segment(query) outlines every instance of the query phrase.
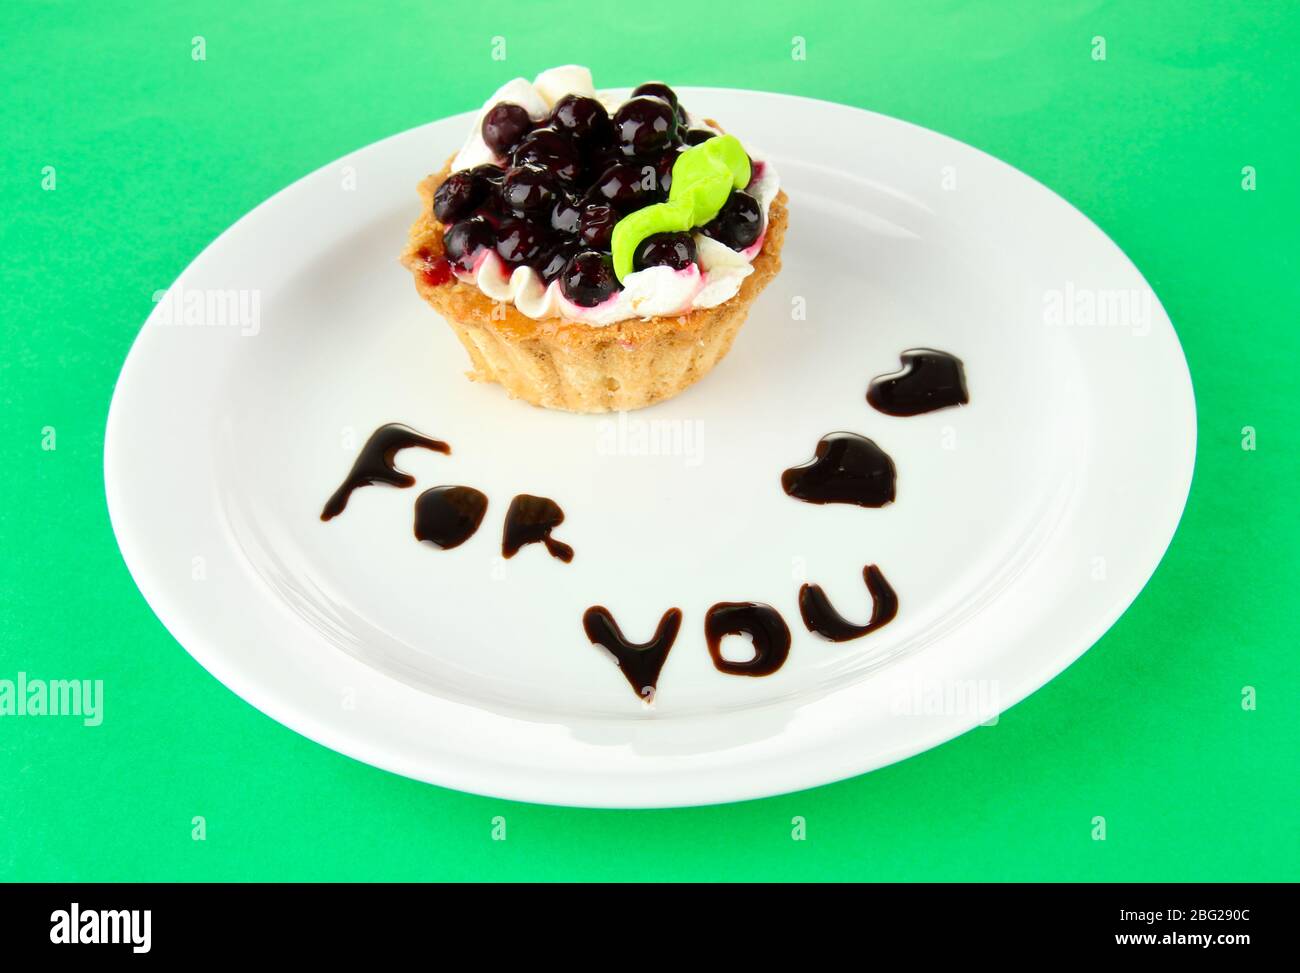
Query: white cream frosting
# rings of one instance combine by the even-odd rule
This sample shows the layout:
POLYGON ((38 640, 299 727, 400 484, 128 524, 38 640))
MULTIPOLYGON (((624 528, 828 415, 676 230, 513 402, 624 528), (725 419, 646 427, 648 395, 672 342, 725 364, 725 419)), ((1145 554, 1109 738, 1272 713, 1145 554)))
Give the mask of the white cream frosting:
MULTIPOLYGON (((457 270, 457 278, 474 284, 491 300, 513 304, 520 312, 533 319, 560 317, 599 327, 627 319, 686 314, 693 309, 715 307, 734 297, 753 269, 751 263, 763 245, 763 236, 744 251, 736 251, 709 237, 696 232, 697 264, 680 271, 663 265, 631 273, 623 280, 623 288, 599 305, 588 308, 574 304, 563 295, 558 280, 546 285, 535 269, 517 266, 512 273, 494 252, 483 251, 469 274, 457 270)), ((522 77, 507 82, 485 102, 466 141, 451 165, 454 171, 485 164, 502 164, 482 139, 482 118, 501 100, 522 105, 534 121, 544 120, 558 101, 570 93, 599 99, 612 112, 620 102, 594 90, 589 69, 569 64, 543 71, 530 83, 522 77)), ((746 191, 760 203, 766 225, 770 207, 779 190, 779 175, 774 165, 746 147, 756 171, 746 191)), ((706 123, 687 117, 691 128, 710 128, 706 123)))

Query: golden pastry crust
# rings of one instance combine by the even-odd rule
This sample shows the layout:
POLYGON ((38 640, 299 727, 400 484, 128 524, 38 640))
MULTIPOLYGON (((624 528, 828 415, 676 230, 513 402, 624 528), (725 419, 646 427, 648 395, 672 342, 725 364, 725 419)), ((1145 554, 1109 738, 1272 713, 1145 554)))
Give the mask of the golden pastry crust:
POLYGON ((433 194, 450 172, 450 160, 442 170, 419 183, 423 211, 412 227, 401 261, 412 273, 418 293, 450 324, 471 357, 471 380, 500 383, 510 395, 546 408, 587 413, 638 409, 674 396, 706 374, 726 355, 754 300, 778 272, 787 221, 787 195, 781 190, 771 204, 763 245, 738 293, 718 307, 695 309, 678 317, 633 318, 600 327, 560 318, 531 319, 509 304, 494 301, 474 286, 453 278, 449 283, 431 284, 424 275, 432 262, 442 257, 444 227, 432 213, 433 194))

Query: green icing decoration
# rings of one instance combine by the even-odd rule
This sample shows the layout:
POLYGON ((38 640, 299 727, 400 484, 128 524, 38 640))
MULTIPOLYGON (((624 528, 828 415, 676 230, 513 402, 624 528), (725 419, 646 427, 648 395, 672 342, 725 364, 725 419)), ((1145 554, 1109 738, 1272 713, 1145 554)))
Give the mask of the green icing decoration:
POLYGON ((615 274, 621 283, 634 270, 633 255, 638 245, 648 237, 657 233, 686 231, 712 220, 725 203, 733 188, 740 189, 749 183, 751 176, 749 159, 738 139, 730 135, 722 135, 707 140, 680 153, 673 165, 669 197, 666 202, 647 206, 624 217, 616 224, 612 237, 612 251, 615 274))

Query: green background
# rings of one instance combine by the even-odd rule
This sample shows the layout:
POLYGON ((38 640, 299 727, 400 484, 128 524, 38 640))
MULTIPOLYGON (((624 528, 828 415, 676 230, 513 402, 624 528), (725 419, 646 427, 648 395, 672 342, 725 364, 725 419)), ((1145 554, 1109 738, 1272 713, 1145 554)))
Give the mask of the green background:
POLYGON ((1 6, 3 335, 0 536, 0 677, 103 678, 104 725, 89 729, 73 718, 0 718, 0 878, 33 880, 302 879, 808 879, 1280 880, 1297 878, 1296 388, 1297 214, 1300 10, 1295 3, 862 3, 810 6, 780 0, 631 4, 463 3, 7 3, 1 6), (297 177, 379 138, 476 105, 503 80, 571 60, 590 65, 602 87, 648 80, 778 90, 858 105, 936 129, 992 153, 1052 187, 1109 232, 1150 280, 1176 325, 1191 367, 1199 410, 1199 453, 1189 507, 1166 559, 1141 597, 1102 641, 1055 681, 986 727, 891 768, 816 790, 738 805, 670 811, 600 812, 513 804, 421 785, 355 762, 294 734, 247 705, 199 668, 150 613, 121 561, 105 512, 101 468, 105 414, 119 369, 157 291, 233 220, 297 177), (192 816, 207 818, 207 841, 191 841, 192 816), (507 817, 508 841, 490 840, 495 815, 507 817), (807 819, 807 841, 790 840, 793 816, 807 819), (57 190, 41 190, 42 167, 57 167, 57 190), (207 61, 191 60, 192 36, 205 37, 207 61), (1107 818, 1107 841, 1092 840, 1093 816, 1107 818), (1242 709, 1242 687, 1257 687, 1258 709, 1242 709), (490 58, 495 35, 506 37, 506 62, 490 58), (1256 167, 1257 189, 1242 190, 1242 167, 1256 167), (807 60, 790 58, 794 36, 806 38, 807 60), (1242 427, 1256 428, 1257 450, 1242 449, 1242 427), (57 429, 57 450, 40 448, 45 426, 57 429), (1106 39, 1106 60, 1092 59, 1096 35, 1106 39))

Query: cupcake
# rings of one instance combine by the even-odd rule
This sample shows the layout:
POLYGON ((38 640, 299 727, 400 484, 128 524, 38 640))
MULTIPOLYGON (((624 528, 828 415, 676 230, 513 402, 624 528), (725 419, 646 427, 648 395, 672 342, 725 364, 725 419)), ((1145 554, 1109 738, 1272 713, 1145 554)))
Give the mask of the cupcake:
POLYGON ((636 409, 672 397, 708 373, 725 356, 759 293, 779 271, 788 202, 774 165, 709 119, 696 119, 665 83, 644 83, 625 100, 598 94, 585 67, 565 66, 542 72, 532 83, 519 77, 503 86, 484 104, 460 152, 419 186, 423 207, 401 261, 413 274, 417 291, 451 326, 469 354, 473 380, 499 383, 512 396, 546 408, 586 413, 636 409))

